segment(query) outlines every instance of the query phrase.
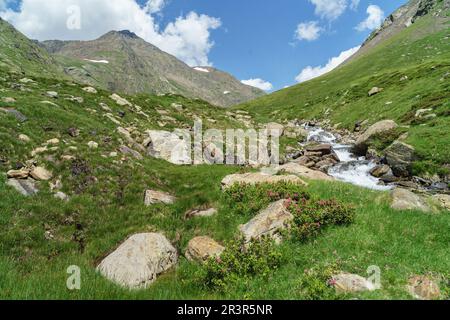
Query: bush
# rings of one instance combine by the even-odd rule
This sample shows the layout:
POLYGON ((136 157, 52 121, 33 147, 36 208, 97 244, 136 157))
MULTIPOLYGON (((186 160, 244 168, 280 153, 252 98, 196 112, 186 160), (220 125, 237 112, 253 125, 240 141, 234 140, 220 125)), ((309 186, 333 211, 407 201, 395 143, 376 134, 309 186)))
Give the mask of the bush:
POLYGON ((308 300, 331 300, 337 298, 334 287, 330 282, 331 278, 338 272, 338 268, 336 264, 329 264, 322 267, 316 267, 312 269, 305 270, 304 274, 300 279, 298 283, 298 291, 301 299, 308 300))
POLYGON ((334 199, 328 200, 307 200, 303 199, 299 201, 294 201, 288 198, 286 205, 289 211, 295 216, 292 224, 291 233, 293 237, 301 241, 305 241, 318 235, 323 227, 330 225, 347 225, 353 223, 355 218, 355 209, 351 206, 341 203, 334 199))
POLYGON ((256 276, 267 277, 280 266, 282 256, 279 250, 271 239, 267 238, 259 240, 254 240, 247 245, 244 239, 234 240, 228 242, 225 249, 220 258, 212 258, 207 261, 204 266, 205 273, 204 278, 204 282, 208 287, 222 290, 229 286, 250 278, 256 276))
POLYGON ((248 185, 236 184, 227 189, 224 193, 225 202, 227 203, 235 214, 246 215, 253 214, 268 206, 271 203, 282 199, 286 199, 290 198, 296 201, 310 198, 309 194, 304 191, 302 186, 290 183, 282 182, 283 183, 271 184, 266 184, 248 185))

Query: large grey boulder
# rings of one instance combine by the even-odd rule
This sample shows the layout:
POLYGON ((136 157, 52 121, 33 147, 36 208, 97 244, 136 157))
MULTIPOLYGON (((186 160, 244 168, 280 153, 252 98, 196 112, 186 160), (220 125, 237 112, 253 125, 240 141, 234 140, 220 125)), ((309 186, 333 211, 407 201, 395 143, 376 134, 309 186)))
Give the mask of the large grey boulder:
POLYGON ((122 244, 113 252, 109 255, 98 265, 97 270, 105 277, 121 286, 132 289, 139 289, 146 288, 156 280, 157 276, 171 268, 177 263, 178 259, 177 251, 167 239, 163 235, 156 233, 143 233, 132 236, 122 244))
POLYGON ((31 196, 39 192, 36 186, 36 181, 32 179, 28 178, 30 179, 8 179, 7 184, 9 186, 10 186, 16 190, 16 191, 25 196, 31 196))
POLYGON ((246 224, 239 227, 241 233, 246 241, 249 242, 253 239, 259 239, 264 236, 268 236, 280 241, 279 232, 289 227, 290 224, 294 217, 285 206, 286 200, 280 200, 274 203, 273 203, 263 210, 256 216, 246 224))
POLYGON ((155 130, 148 130, 147 133, 149 137, 144 143, 144 146, 148 148, 149 155, 156 158, 165 160, 171 163, 178 165, 192 165, 191 148, 190 142, 176 134, 171 132, 155 130))
POLYGON ((367 152, 368 148, 370 144, 370 140, 376 136, 394 131, 398 126, 394 121, 390 120, 384 120, 374 124, 361 135, 359 137, 356 142, 354 147, 354 151, 359 155, 364 156, 367 152))
POLYGON ((300 185, 307 186, 308 184, 301 179, 295 175, 272 175, 266 174, 259 172, 254 173, 234 174, 226 176, 222 181, 223 189, 229 188, 235 184, 247 184, 252 185, 264 183, 274 184, 282 182, 286 182, 300 185))
POLYGON ((395 141, 394 143, 385 150, 386 160, 395 175, 399 177, 409 177, 411 174, 412 164, 415 159, 415 148, 403 142, 399 141, 395 141))
POLYGON ((396 188, 391 192, 392 199, 391 208, 395 210, 404 210, 402 211, 411 210, 416 210, 424 212, 431 212, 432 210, 428 204, 426 198, 412 192, 408 190, 400 188, 396 188))

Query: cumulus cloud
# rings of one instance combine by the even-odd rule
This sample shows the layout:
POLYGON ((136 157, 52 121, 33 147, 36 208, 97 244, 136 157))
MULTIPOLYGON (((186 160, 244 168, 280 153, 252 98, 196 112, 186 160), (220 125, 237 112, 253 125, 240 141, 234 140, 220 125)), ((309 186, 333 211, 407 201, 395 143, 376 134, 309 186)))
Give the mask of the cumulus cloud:
POLYGON ((332 21, 338 18, 344 13, 348 6, 348 0, 309 0, 315 7, 315 14, 325 19, 332 21))
POLYGON ((258 88, 265 91, 269 91, 273 89, 273 85, 269 82, 266 81, 259 78, 255 78, 255 79, 244 80, 240 81, 244 84, 258 88))
POLYGON ((324 74, 329 72, 337 67, 350 57, 360 49, 360 46, 358 46, 342 52, 341 52, 339 56, 331 58, 325 66, 319 66, 315 67, 309 66, 302 70, 300 74, 296 77, 296 81, 300 83, 307 81, 320 76, 324 74))
POLYGON ((378 6, 376 5, 369 5, 366 12, 367 12, 368 16, 365 20, 360 23, 356 28, 358 31, 371 30, 378 29, 376 28, 380 27, 384 19, 384 13, 382 9, 378 6))
POLYGON ((208 55, 214 43, 211 39, 210 31, 221 27, 220 19, 190 11, 186 16, 181 16, 163 28, 154 20, 154 14, 161 11, 168 0, 149 0, 141 6, 134 0, 22 0, 18 11, 3 8, 0 12, 0 16, 11 23, 28 37, 39 40, 57 39, 64 40, 92 40, 112 30, 129 30, 151 43, 182 60, 191 66, 202 65, 211 65, 208 55), (79 12, 79 28, 68 28, 69 19, 76 20, 79 12))
POLYGON ((323 29, 319 26, 317 21, 310 21, 308 22, 300 23, 297 27, 297 29, 295 35, 298 40, 303 40, 312 41, 318 39, 322 30, 323 29))
POLYGON ((358 9, 360 2, 360 0, 351 0, 350 7, 353 11, 354 10, 358 9))

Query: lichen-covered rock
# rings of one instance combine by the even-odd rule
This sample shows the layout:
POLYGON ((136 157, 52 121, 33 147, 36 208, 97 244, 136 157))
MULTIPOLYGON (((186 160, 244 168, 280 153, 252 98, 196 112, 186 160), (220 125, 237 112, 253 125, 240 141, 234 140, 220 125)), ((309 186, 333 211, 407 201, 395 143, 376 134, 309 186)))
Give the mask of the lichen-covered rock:
POLYGON ((169 194, 164 192, 152 190, 147 190, 145 193, 144 205, 148 206, 159 203, 168 204, 173 204, 176 200, 176 198, 169 194))
POLYGON ((259 239, 264 236, 270 236, 276 240, 280 240, 279 232, 289 227, 290 223, 294 218, 285 205, 286 200, 280 200, 270 205, 246 224, 239 227, 241 233, 247 242, 249 242, 253 239, 259 239))
POLYGON ((394 174, 399 177, 409 177, 411 174, 412 164, 415 159, 415 150, 412 146, 400 141, 396 141, 385 150, 387 164, 391 167, 394 174))
POLYGON ((167 239, 163 235, 156 233, 143 233, 132 236, 122 244, 113 252, 109 255, 98 265, 97 270, 104 276, 118 285, 132 289, 137 289, 146 288, 156 280, 157 276, 173 267, 177 263, 178 259, 177 251, 167 239))
POLYGON ((189 242, 185 255, 188 260, 205 261, 212 257, 219 257, 226 248, 222 246, 214 240, 209 237, 202 236, 194 238, 189 242))

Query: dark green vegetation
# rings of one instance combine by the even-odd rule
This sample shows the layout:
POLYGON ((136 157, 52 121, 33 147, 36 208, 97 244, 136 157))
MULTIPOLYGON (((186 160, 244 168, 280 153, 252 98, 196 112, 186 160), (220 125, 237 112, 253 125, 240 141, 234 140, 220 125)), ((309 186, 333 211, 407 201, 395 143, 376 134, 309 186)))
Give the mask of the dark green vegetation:
POLYGON ((391 37, 366 50, 347 64, 319 78, 280 91, 235 107, 249 111, 259 122, 290 119, 329 119, 333 125, 353 130, 355 123, 367 120, 372 123, 385 119, 391 119, 402 125, 407 126, 408 137, 406 142, 415 147, 420 160, 416 165, 416 173, 425 174, 428 170, 432 173, 449 164, 450 152, 448 145, 450 138, 450 101, 449 97, 450 87, 450 68, 449 11, 444 9, 445 1, 438 1, 437 7, 431 13, 442 10, 439 17, 429 14, 416 20, 414 24, 391 37), (430 108, 435 118, 417 120, 415 115, 418 110, 430 108), (384 88, 382 92, 369 98, 368 93, 374 87, 384 88))

